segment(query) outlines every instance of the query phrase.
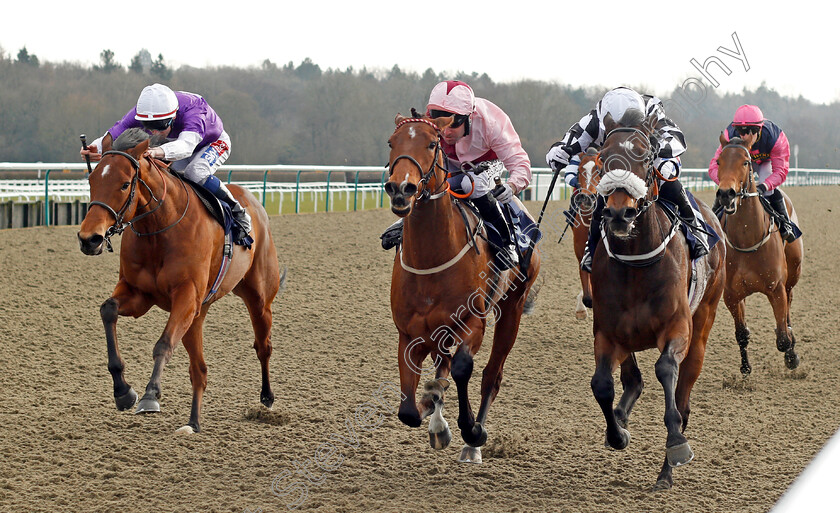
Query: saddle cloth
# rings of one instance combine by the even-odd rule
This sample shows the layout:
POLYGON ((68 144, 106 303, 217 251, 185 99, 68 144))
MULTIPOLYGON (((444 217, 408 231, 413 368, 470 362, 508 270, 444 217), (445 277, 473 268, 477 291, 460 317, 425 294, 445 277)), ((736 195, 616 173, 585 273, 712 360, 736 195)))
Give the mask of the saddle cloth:
POLYGON ((183 176, 173 172, 173 174, 187 184, 195 191, 197 196, 201 202, 214 219, 223 227, 225 235, 230 233, 235 244, 250 248, 254 241, 252 237, 246 233, 242 232, 238 224, 234 220, 230 207, 227 203, 223 202, 202 186, 190 180, 183 176))

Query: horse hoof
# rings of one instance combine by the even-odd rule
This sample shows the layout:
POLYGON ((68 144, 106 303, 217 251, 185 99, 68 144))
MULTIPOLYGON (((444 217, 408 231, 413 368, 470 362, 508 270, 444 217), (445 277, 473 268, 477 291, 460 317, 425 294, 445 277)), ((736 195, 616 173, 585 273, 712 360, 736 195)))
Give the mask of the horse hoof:
POLYGON ((261 402, 266 408, 271 409, 274 403, 275 398, 273 393, 269 393, 267 394, 261 394, 260 400, 261 402))
POLYGON ((440 432, 436 433, 429 432, 429 437, 430 445, 433 449, 437 450, 441 450, 446 448, 450 443, 452 439, 451 431, 447 426, 445 430, 440 432))
POLYGON ((619 435, 619 440, 615 441, 615 443, 610 442, 609 434, 607 431, 605 438, 605 447, 611 448, 617 450, 622 450, 626 448, 629 444, 631 437, 629 431, 618 425, 619 435))
POLYGON ((800 364, 800 360, 799 356, 795 353, 791 351, 787 351, 785 354, 785 362, 786 366, 789 370, 793 370, 797 368, 800 364))
POLYGON ((175 434, 187 434, 187 435, 196 433, 192 426, 188 425, 185 425, 175 431, 175 434))
POLYGON ((136 404, 138 396, 136 392, 131 387, 127 393, 119 397, 115 397, 115 401, 117 409, 121 411, 127 410, 131 408, 136 404))
POLYGON ((160 407, 159 403, 156 399, 152 398, 145 398, 140 400, 135 411, 135 414, 148 413, 155 413, 160 412, 160 407))
POLYGON ((666 480, 658 480, 654 486, 653 485, 653 490, 654 492, 667 490, 671 488, 672 484, 666 480))
POLYGON ((741 366, 740 370, 743 376, 746 377, 750 375, 751 373, 751 366, 748 364, 741 366))
POLYGON ((687 441, 686 442, 666 449, 666 454, 668 462, 671 467, 676 467, 687 464, 693 460, 694 454, 687 441))
POLYGON ((583 311, 576 311, 575 314, 576 319, 580 320, 584 320, 587 318, 587 314, 586 310, 581 310, 583 311))
POLYGON ((590 308, 592 308, 592 298, 590 295, 589 297, 585 296, 582 299, 582 301, 585 307, 590 308))
POLYGON ((482 446, 486 443, 488 434, 482 423, 476 423, 470 431, 462 431, 462 436, 466 444, 476 448, 482 446))
POLYGON ((458 463, 464 463, 481 464, 482 462, 481 450, 480 447, 474 447, 469 445, 465 445, 462 450, 458 458, 458 463))

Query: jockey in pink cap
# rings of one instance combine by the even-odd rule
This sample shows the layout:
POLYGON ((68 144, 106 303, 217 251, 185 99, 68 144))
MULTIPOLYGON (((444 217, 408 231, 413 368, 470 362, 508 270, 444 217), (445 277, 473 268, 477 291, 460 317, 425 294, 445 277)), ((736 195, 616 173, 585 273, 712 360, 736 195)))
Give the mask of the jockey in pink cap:
MULTIPOLYGON (((472 88, 464 82, 451 80, 438 83, 430 93, 426 115, 433 118, 454 116, 453 124, 441 131, 441 146, 448 159, 448 171, 459 174, 449 179, 451 189, 462 194, 467 194, 469 199, 478 209, 483 219, 498 231, 504 244, 497 255, 500 267, 509 268, 518 263, 513 231, 503 213, 500 205, 511 201, 514 196, 528 187, 531 179, 531 167, 529 158, 508 116, 499 107, 487 100, 475 97, 472 88), (494 189, 493 176, 488 172, 481 172, 482 164, 495 163, 490 168, 502 171, 499 161, 510 173, 505 185, 494 189)), ((389 231, 399 225, 395 224, 389 231)))
MULTIPOLYGON (((752 158, 753 170, 758 173, 758 192, 764 196, 773 208, 784 219, 779 229, 780 234, 785 241, 792 242, 796 237, 792 228, 783 196, 778 188, 786 179, 789 169, 790 146, 786 135, 776 124, 765 118, 760 108, 754 105, 742 105, 736 111, 732 121, 723 133, 726 141, 738 136, 749 147, 752 158)), ((719 183, 717 162, 723 147, 719 147, 709 165, 709 174, 714 183, 719 183)), ((716 203, 713 209, 717 211, 720 206, 716 203)))

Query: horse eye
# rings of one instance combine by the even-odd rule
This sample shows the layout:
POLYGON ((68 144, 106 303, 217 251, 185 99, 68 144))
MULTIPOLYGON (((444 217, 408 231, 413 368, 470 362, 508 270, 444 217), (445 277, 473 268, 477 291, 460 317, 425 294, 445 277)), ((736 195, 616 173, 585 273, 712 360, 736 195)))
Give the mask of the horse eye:
POLYGON ((435 148, 437 144, 436 142, 433 142, 429 144, 428 149, 432 150, 435 149, 435 148))
POLYGON ((392 148, 392 144, 389 140, 388 143, 387 142, 389 148, 392 148))
POLYGON ((127 190, 129 188, 130 184, 130 182, 126 182, 122 185, 121 190, 127 190))

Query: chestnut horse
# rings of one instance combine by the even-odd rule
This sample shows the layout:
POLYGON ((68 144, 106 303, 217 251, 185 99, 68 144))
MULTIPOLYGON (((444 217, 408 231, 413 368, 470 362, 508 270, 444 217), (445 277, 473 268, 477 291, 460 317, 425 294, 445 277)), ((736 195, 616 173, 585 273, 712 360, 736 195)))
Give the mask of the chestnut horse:
MULTIPOLYGON (((649 140, 652 120, 631 124, 635 128, 619 127, 608 117, 606 122, 607 134, 600 156, 605 168, 597 191, 605 197, 604 220, 601 226, 602 238, 594 254, 592 275, 594 351, 596 369, 591 381, 591 388, 606 420, 606 446, 624 450, 630 440, 627 424, 629 415, 643 388, 642 378, 633 352, 655 348, 661 353, 655 365, 656 376, 663 388, 665 400, 666 456, 654 489, 668 489, 673 483, 672 468, 692 461, 693 453, 683 433, 689 418, 689 395, 702 367, 706 345, 723 288, 725 251, 722 244, 716 244, 705 258, 698 259, 696 287, 692 287, 692 267, 685 238, 680 235, 676 222, 655 199, 658 191, 657 172, 652 165, 654 156, 649 140), (623 394, 614 410, 613 372, 620 363, 623 394)), ((706 221, 720 234, 719 222, 709 208, 698 201, 706 221)), ((644 115, 637 111, 640 121, 644 115)))
MULTIPOLYGON (((741 355, 741 373, 746 376, 751 372, 747 351, 750 333, 745 320, 745 298, 754 293, 764 293, 770 301, 776 321, 776 344, 779 351, 784 352, 785 365, 790 369, 798 368, 799 358, 795 351, 795 342, 790 316, 792 290, 799 280, 804 250, 801 236, 791 243, 785 243, 759 199, 751 164, 750 148, 739 137, 728 141, 721 134, 720 141, 722 150, 718 160, 719 172, 719 186, 716 196, 723 209, 722 223, 727 244, 732 249, 727 252, 724 302, 735 320, 735 334, 741 355)), ((785 194, 785 201, 791 221, 797 223, 797 215, 789 198, 785 194)))
POLYGON ((475 221, 467 229, 456 201, 449 195, 444 155, 440 145, 440 131, 452 122, 452 117, 432 119, 415 116, 411 118, 396 115, 396 128, 390 139, 390 176, 385 186, 393 212, 404 219, 403 237, 393 264, 391 291, 391 311, 399 335, 398 356, 402 397, 398 414, 399 420, 412 427, 419 427, 426 416, 433 415, 429 423, 430 443, 434 449, 444 449, 451 440, 451 432, 442 415, 443 400, 450 373, 456 384, 459 407, 458 425, 465 444, 458 461, 481 463, 480 448, 487 440, 486 423, 489 409, 499 390, 505 361, 515 341, 523 311, 533 306, 535 293, 529 294, 540 269, 540 253, 534 252, 526 274, 516 268, 500 272, 493 262, 493 251, 481 236, 475 236, 475 221), (473 413, 468 395, 468 384, 473 372, 473 358, 480 347, 491 312, 496 320, 491 355, 482 375, 480 408, 476 417, 473 413), (421 375, 435 373, 436 379, 427 382, 418 410, 415 394, 421 375), (422 362, 430 354, 435 363, 433 368, 422 368, 422 362))
MULTIPOLYGON (((596 188, 600 180, 601 162, 595 148, 589 148, 585 153, 581 153, 578 177, 579 187, 573 197, 575 215, 573 219, 572 227, 574 251, 579 265, 583 256, 588 240, 591 217, 596 205, 597 195, 596 188)), ((588 318, 587 305, 591 308, 591 294, 590 273, 578 268, 581 284, 581 290, 576 299, 576 306, 575 315, 577 319, 582 320, 588 318)))
POLYGON ((213 219, 192 189, 155 161, 143 156, 149 145, 148 135, 138 129, 130 129, 116 139, 113 151, 107 151, 89 177, 91 203, 77 235, 81 250, 88 255, 101 254, 111 235, 129 227, 121 237, 119 278, 111 297, 102 304, 100 311, 105 330, 109 370, 113 378, 115 402, 119 411, 134 407, 138 395, 123 377, 124 364, 118 348, 116 329, 118 316, 142 317, 153 305, 171 313, 168 321, 153 350, 154 368, 144 396, 140 399, 135 413, 158 412, 161 393, 161 375, 178 342, 182 340, 190 359, 189 373, 193 391, 192 405, 189 422, 179 432, 198 432, 202 399, 207 382, 207 368, 203 354, 203 324, 210 305, 231 290, 246 302, 255 334, 254 347, 261 364, 262 380, 261 402, 270 408, 275 398, 269 383, 269 360, 272 350, 270 335, 272 321, 271 304, 281 285, 276 252, 265 211, 254 196, 237 185, 229 188, 252 217, 252 250, 235 245, 222 283, 216 284, 223 261, 225 238, 222 227, 213 219))

